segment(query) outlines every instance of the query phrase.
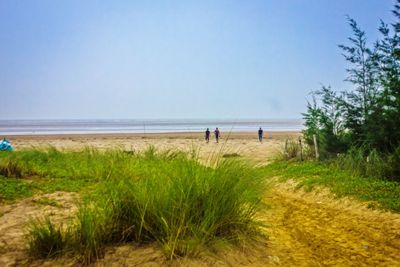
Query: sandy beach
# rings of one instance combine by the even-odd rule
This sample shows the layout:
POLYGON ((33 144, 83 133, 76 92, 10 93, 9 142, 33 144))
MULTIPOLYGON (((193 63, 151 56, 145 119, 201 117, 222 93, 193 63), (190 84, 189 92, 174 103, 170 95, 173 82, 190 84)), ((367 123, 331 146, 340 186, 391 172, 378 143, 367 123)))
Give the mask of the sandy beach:
POLYGON ((264 135, 264 139, 262 143, 258 142, 257 133, 240 132, 222 133, 219 143, 216 143, 212 135, 209 143, 204 142, 204 133, 196 132, 198 133, 189 132, 191 133, 124 134, 79 134, 57 135, 40 135, 8 136, 15 150, 20 150, 34 147, 43 148, 47 146, 53 146, 58 149, 67 150, 80 150, 86 147, 93 147, 98 149, 119 148, 126 150, 141 151, 152 145, 157 149, 161 150, 176 149, 187 151, 194 149, 198 151, 200 159, 204 160, 216 153, 229 154, 236 153, 258 164, 266 163, 275 157, 282 148, 284 141, 289 138, 298 138, 302 134, 299 132, 269 132, 264 135))
MULTIPOLYGON (((259 219, 268 226, 262 231, 268 238, 267 243, 253 244, 250 249, 233 249, 222 250, 213 255, 203 254, 198 257, 167 260, 157 245, 137 246, 130 244, 124 244, 107 247, 104 257, 100 259, 92 266, 317 266, 321 265, 350 266, 397 266, 400 261, 398 253, 400 218, 398 214, 377 209, 373 210, 368 208, 368 204, 351 198, 338 198, 326 188, 318 187, 312 191, 298 190, 297 183, 293 180, 282 182, 276 177, 271 177, 272 188, 263 195, 263 200, 268 206, 258 214, 259 219)), ((88 146, 100 149, 113 148, 140 151, 151 145, 161 150, 172 149, 190 150, 197 148, 201 162, 216 153, 227 154, 235 153, 260 165, 268 164, 282 148, 286 139, 302 136, 300 132, 279 132, 267 133, 263 143, 258 142, 256 133, 235 133, 224 135, 218 144, 212 138, 208 144, 204 141, 203 133, 129 134, 50 135, 8 136, 15 149, 22 150, 34 147, 41 148, 52 146, 62 150, 81 150, 88 146)), ((31 260, 26 253, 25 229, 30 218, 50 214, 53 221, 57 223, 70 220, 77 211, 80 197, 76 192, 57 191, 50 193, 41 193, 9 203, 0 203, 0 266, 79 266, 75 259, 68 257, 43 260, 31 260), (49 206, 50 201, 58 204, 49 206)), ((37 179, 31 177, 26 180, 37 179)))

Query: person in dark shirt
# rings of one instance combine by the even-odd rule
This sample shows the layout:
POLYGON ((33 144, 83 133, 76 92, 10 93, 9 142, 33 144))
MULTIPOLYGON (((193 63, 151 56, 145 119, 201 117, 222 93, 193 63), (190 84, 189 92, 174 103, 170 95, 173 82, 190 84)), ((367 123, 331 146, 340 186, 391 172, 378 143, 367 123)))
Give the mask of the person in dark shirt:
POLYGON ((220 136, 220 132, 218 128, 219 127, 217 127, 214 132, 215 137, 216 141, 217 144, 219 141, 220 136))
POLYGON ((210 132, 208 127, 207 130, 205 132, 205 139, 208 144, 209 142, 210 136, 210 132))
POLYGON ((260 127, 258 131, 258 136, 259 142, 262 142, 263 136, 263 131, 261 127, 260 127))

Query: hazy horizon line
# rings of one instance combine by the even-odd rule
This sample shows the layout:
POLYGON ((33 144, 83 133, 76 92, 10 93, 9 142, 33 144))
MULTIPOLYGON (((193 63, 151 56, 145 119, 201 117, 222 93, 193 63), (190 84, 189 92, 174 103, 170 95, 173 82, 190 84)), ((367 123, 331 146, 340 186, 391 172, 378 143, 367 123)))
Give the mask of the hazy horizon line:
POLYGON ((73 121, 77 120, 84 121, 89 121, 96 120, 103 121, 101 120, 108 121, 146 121, 169 120, 182 121, 186 120, 199 121, 203 120, 222 121, 238 121, 261 120, 301 120, 304 118, 298 117, 257 117, 235 118, 210 118, 188 117, 176 117, 170 118, 166 117, 148 118, 105 118, 100 117, 96 118, 5 118, 7 119, 0 118, 0 121, 73 121))

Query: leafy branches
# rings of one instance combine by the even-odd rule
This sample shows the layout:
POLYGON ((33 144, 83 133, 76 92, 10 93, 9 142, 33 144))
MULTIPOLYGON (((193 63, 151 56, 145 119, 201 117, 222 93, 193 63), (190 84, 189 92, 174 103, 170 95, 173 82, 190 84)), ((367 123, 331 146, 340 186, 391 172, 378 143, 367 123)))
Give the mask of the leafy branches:
MULTIPOLYGON (((353 35, 348 38, 348 44, 339 46, 344 57, 349 62, 349 68, 346 69, 348 74, 346 80, 353 85, 353 90, 337 92, 328 87, 323 86, 320 90, 313 92, 312 103, 307 102, 307 112, 303 114, 306 128, 304 132, 306 140, 310 142, 313 134, 317 134, 320 144, 321 150, 327 154, 335 154, 339 152, 346 152, 350 147, 361 148, 365 153, 365 157, 373 151, 389 154, 399 151, 400 143, 400 0, 396 0, 393 13, 397 21, 390 26, 381 21, 378 29, 382 37, 371 46, 368 44, 366 35, 353 18, 347 18, 353 35)), ((399 163, 393 161, 393 165, 399 163)))

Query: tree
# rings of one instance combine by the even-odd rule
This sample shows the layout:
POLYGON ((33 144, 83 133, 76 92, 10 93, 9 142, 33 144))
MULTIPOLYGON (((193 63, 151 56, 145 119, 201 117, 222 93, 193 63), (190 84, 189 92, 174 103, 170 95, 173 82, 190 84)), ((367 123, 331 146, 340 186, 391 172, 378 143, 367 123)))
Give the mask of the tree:
MULTIPOLYGON (((400 0, 396 0, 393 13, 397 21, 390 26, 381 21, 379 29, 381 37, 375 44, 371 50, 368 46, 365 32, 360 29, 355 20, 348 18, 353 35, 348 38, 351 44, 338 46, 342 49, 345 59, 351 64, 347 70, 348 76, 346 80, 354 84, 354 90, 345 92, 337 93, 329 87, 324 87, 313 94, 313 103, 307 102, 307 112, 303 114, 306 128, 304 132, 306 140, 310 142, 313 134, 317 134, 320 141, 320 147, 327 152, 342 152, 352 147, 354 151, 360 152, 365 161, 369 155, 379 155, 380 159, 376 162, 384 163, 386 176, 391 178, 400 177, 400 0)), ((347 151, 349 156, 351 160, 351 152, 347 151)))
POLYGON ((393 29, 393 33, 390 31, 389 26, 382 21, 379 30, 382 36, 381 40, 377 41, 375 46, 379 72, 378 75, 379 81, 382 87, 382 91, 379 97, 376 107, 376 111, 373 118, 375 122, 379 121, 379 125, 373 128, 376 131, 370 133, 369 138, 375 147, 383 151, 392 152, 400 145, 400 0, 398 0, 393 13, 398 21, 392 25, 393 29))
POLYGON ((348 38, 350 45, 339 45, 343 52, 343 55, 347 61, 351 63, 351 67, 347 69, 348 74, 349 76, 345 79, 355 85, 354 91, 344 92, 341 103, 341 107, 345 118, 345 126, 353 136, 353 140, 357 143, 363 143, 366 139, 366 127, 370 121, 369 118, 373 110, 379 92, 377 80, 377 59, 374 51, 367 47, 367 39, 364 31, 360 29, 355 20, 348 18, 349 24, 353 32, 353 36, 348 38))

